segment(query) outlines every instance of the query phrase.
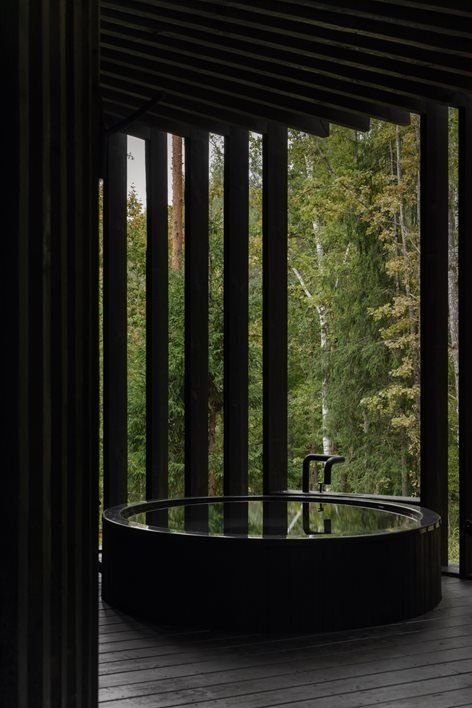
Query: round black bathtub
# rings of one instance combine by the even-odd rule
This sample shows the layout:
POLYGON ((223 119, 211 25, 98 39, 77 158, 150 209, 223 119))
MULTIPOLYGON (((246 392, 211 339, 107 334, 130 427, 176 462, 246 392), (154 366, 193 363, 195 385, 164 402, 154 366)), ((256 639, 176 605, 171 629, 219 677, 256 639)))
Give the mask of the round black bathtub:
POLYGON ((388 623, 419 615, 433 608, 441 599, 439 515, 427 509, 358 497, 311 493, 245 497, 220 497, 165 500, 115 507, 105 511, 103 522, 103 600, 125 612, 164 623, 256 631, 301 631, 330 630, 388 623))

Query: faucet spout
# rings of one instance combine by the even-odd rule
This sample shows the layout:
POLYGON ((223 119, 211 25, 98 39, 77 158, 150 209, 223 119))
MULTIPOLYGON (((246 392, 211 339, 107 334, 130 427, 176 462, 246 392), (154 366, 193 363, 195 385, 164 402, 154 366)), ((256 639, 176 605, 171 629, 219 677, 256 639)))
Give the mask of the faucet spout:
POLYGON ((313 461, 319 461, 324 463, 323 481, 318 483, 319 485, 319 492, 323 493, 325 486, 331 484, 331 469, 334 464, 344 462, 345 458, 340 456, 315 454, 309 454, 303 459, 302 491, 307 494, 310 490, 310 463, 313 461))

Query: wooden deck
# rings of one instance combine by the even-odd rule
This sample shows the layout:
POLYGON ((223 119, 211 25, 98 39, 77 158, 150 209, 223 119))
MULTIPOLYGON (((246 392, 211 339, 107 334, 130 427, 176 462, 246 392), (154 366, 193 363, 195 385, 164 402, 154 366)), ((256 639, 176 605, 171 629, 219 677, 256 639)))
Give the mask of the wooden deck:
POLYGON ((455 708, 472 705, 472 582, 445 577, 443 581, 444 600, 436 610, 418 619, 399 624, 353 631, 301 636, 273 636, 224 634, 207 631, 180 631, 146 624, 116 612, 100 601, 100 706, 112 708, 155 708, 196 705, 211 708, 261 708, 271 706, 296 706, 300 708, 357 708, 376 705, 385 708, 455 708))

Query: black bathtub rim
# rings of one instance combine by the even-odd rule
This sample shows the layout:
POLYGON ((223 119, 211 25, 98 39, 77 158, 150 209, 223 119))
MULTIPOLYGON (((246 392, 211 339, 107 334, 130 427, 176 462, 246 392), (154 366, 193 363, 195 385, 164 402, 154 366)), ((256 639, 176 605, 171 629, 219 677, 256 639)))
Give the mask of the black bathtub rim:
POLYGON ((280 492, 267 495, 211 496, 167 498, 117 505, 104 510, 102 515, 104 522, 128 528, 134 532, 157 534, 169 537, 181 537, 203 538, 216 542, 235 541, 239 542, 270 543, 290 542, 292 544, 305 544, 309 541, 327 541, 331 542, 355 540, 360 541, 381 536, 393 537, 429 533, 441 525, 441 516, 429 508, 390 501, 377 501, 371 497, 364 497, 360 495, 344 495, 312 492, 306 493, 280 492), (419 522, 418 527, 392 531, 382 531, 366 534, 338 535, 308 535, 304 537, 288 537, 283 535, 263 536, 250 536, 230 533, 212 534, 196 531, 174 530, 162 528, 156 526, 135 524, 129 521, 129 517, 142 513, 164 510, 176 506, 192 506, 202 504, 209 504, 267 500, 291 502, 323 502, 366 507, 399 514, 413 518, 419 522))

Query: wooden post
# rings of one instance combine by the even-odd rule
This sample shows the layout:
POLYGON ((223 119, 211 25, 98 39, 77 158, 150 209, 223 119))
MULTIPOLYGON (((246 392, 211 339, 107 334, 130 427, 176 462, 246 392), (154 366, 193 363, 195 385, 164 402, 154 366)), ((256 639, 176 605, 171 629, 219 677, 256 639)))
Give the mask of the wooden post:
POLYGON ((472 267, 472 102, 469 101, 466 106, 459 109, 459 454, 460 556, 460 577, 472 577, 472 367, 472 289, 470 285, 470 275, 472 267))
POLYGON ((225 139, 224 200, 224 495, 246 495, 248 483, 248 292, 249 166, 248 131, 233 129, 225 139))
POLYGON ((208 272, 209 242, 208 238, 209 162, 209 137, 207 132, 192 130, 189 137, 185 139, 185 396, 185 495, 190 496, 206 496, 208 492, 208 272))
POLYGON ((98 6, 94 0, 72 3, 5 0, 2 6, 2 41, 5 78, 3 96, 10 109, 5 113, 4 180, 2 193, 5 205, 1 298, 4 306, 2 350, 5 374, 2 389, 2 431, 3 493, 8 500, 3 513, 4 537, 0 575, 0 702, 1 706, 47 708, 62 706, 93 708, 97 705, 98 624, 97 612, 98 484, 98 120, 98 6))
POLYGON ((263 488, 265 494, 286 489, 287 483, 287 128, 273 124, 263 138, 263 488))
POLYGON ((421 220, 420 261, 420 310, 421 390, 420 396, 421 448, 421 503, 440 514, 442 519, 441 555, 443 565, 447 565, 448 557, 448 111, 446 107, 434 106, 421 116, 420 216, 421 220))
POLYGON ((147 233, 146 280, 146 499, 166 498, 168 494, 168 215, 167 192, 167 134, 157 129, 153 128, 149 139, 146 143, 147 233))
POLYGON ((108 138, 106 171, 104 185, 103 240, 103 463, 104 469, 103 474, 104 508, 127 502, 127 289, 127 135, 116 132, 108 138))

